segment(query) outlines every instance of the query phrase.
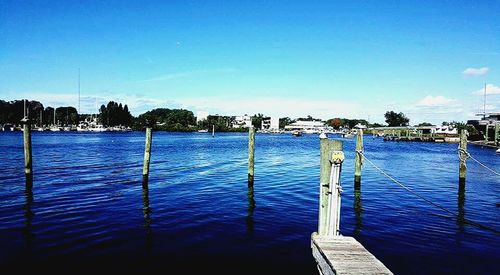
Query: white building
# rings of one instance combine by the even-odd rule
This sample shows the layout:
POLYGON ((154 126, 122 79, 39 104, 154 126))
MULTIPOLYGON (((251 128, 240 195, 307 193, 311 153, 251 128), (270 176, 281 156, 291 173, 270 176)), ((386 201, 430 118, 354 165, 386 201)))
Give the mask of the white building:
POLYGON ((309 133, 317 133, 324 132, 326 129, 324 122, 320 121, 301 121, 299 120, 289 125, 285 126, 285 130, 293 131, 294 130, 303 131, 309 133))
POLYGON ((261 129, 264 130, 275 131, 279 130, 279 117, 267 117, 262 120, 261 129))
POLYGON ((454 135, 458 135, 458 129, 451 125, 443 125, 443 126, 435 128, 434 133, 439 134, 445 134, 454 135))
POLYGON ((208 120, 207 119, 209 115, 209 113, 205 111, 199 111, 197 112, 196 121, 197 123, 204 120, 208 120))
POLYGON ((235 116, 232 123, 232 127, 235 128, 248 128, 252 126, 252 121, 251 117, 246 114, 242 116, 235 116))

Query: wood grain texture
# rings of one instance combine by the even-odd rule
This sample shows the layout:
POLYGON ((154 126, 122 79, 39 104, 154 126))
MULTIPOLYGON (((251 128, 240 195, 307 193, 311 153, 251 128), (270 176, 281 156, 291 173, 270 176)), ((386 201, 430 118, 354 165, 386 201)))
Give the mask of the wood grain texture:
POLYGON ((352 237, 342 236, 320 236, 314 233, 311 238, 311 244, 313 256, 318 264, 318 268, 321 274, 393 274, 389 269, 352 237))

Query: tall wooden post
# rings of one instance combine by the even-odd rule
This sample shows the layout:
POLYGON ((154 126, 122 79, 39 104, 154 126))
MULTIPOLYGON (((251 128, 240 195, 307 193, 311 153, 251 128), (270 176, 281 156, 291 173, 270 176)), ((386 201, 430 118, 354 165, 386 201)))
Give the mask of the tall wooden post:
POLYGON ((467 147, 467 130, 461 130, 460 136, 459 151, 459 156, 460 160, 459 167, 459 188, 464 188, 465 186, 466 170, 466 159, 468 158, 467 147))
POLYGON ((495 140, 494 139, 495 145, 498 145, 500 132, 500 123, 497 122, 495 125, 495 136, 494 134, 495 140))
POLYGON ((21 123, 25 124, 23 126, 23 131, 24 149, 25 167, 24 167, 26 179, 26 185, 27 189, 31 189, 32 187, 33 172, 32 169, 32 153, 31 130, 31 125, 29 119, 25 116, 21 121, 21 123))
POLYGON ((487 123, 485 126, 485 136, 484 134, 485 138, 485 144, 487 144, 489 139, 489 126, 487 123))
POLYGON ((152 134, 152 127, 147 125, 146 130, 146 134, 145 151, 144 155, 143 172, 143 185, 148 182, 150 163, 151 152, 152 134))
POLYGON ((254 181, 254 157, 255 147, 254 149, 255 141, 255 131, 254 127, 249 127, 249 133, 248 154, 248 187, 253 187, 254 181))
POLYGON ((332 214, 331 208, 333 203, 331 199, 332 195, 330 189, 331 191, 332 173, 332 164, 334 152, 342 152, 343 148, 343 144, 342 141, 336 140, 320 139, 320 188, 319 207, 318 230, 318 235, 328 235, 329 231, 330 221, 330 214, 332 214))
POLYGON ((212 137, 216 136, 215 135, 215 125, 211 125, 213 126, 212 129, 212 137))
POLYGON ((362 157, 361 153, 363 152, 363 133, 362 129, 359 129, 358 132, 356 143, 355 165, 355 172, 354 179, 355 189, 360 189, 361 179, 362 157))

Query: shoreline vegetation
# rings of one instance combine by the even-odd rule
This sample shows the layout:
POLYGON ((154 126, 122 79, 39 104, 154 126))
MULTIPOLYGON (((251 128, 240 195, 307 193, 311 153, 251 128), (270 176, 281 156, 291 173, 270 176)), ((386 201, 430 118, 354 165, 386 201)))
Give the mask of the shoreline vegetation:
MULTIPOLYGON (((8 101, 0 100, 0 125, 11 125, 15 128, 24 116, 24 104, 26 104, 27 117, 31 120, 33 126, 38 127, 43 130, 53 126, 62 127, 76 130, 76 126, 84 122, 94 122, 110 129, 114 128, 141 131, 148 125, 152 125, 154 131, 184 132, 207 131, 211 132, 213 127, 216 132, 247 132, 249 127, 234 127, 235 116, 209 115, 204 120, 198 120, 192 111, 184 109, 157 108, 146 112, 134 117, 130 112, 126 104, 111 101, 99 108, 97 114, 80 114, 74 106, 46 107, 39 101, 19 100, 8 101)), ((388 126, 409 126, 409 119, 402 113, 397 113, 389 110, 385 115, 387 125, 376 123, 370 123, 364 119, 331 118, 326 121, 309 116, 295 119, 285 117, 279 118, 279 130, 297 121, 312 121, 323 122, 325 126, 330 127, 335 130, 344 129, 353 129, 358 125, 363 125, 369 128, 374 128, 388 126)), ((259 113, 251 116, 251 123, 256 129, 260 129, 265 116, 259 113)), ((463 122, 448 122, 443 122, 443 125, 452 124, 459 129, 474 130, 463 122)), ((424 122, 414 126, 428 126, 433 124, 424 122)), ((371 134, 369 130, 364 134, 371 134)))

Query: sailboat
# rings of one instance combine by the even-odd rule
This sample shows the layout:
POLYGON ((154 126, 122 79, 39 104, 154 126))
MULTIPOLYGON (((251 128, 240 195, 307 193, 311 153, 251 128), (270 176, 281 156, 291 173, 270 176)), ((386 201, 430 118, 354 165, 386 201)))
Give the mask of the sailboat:
POLYGON ((44 131, 43 125, 43 121, 42 119, 43 113, 41 109, 40 112, 40 125, 38 129, 37 127, 37 131, 44 131))
POLYGON ((56 124, 56 108, 54 108, 54 124, 50 127, 50 131, 57 132, 57 131, 61 131, 60 126, 59 128, 56 124))

